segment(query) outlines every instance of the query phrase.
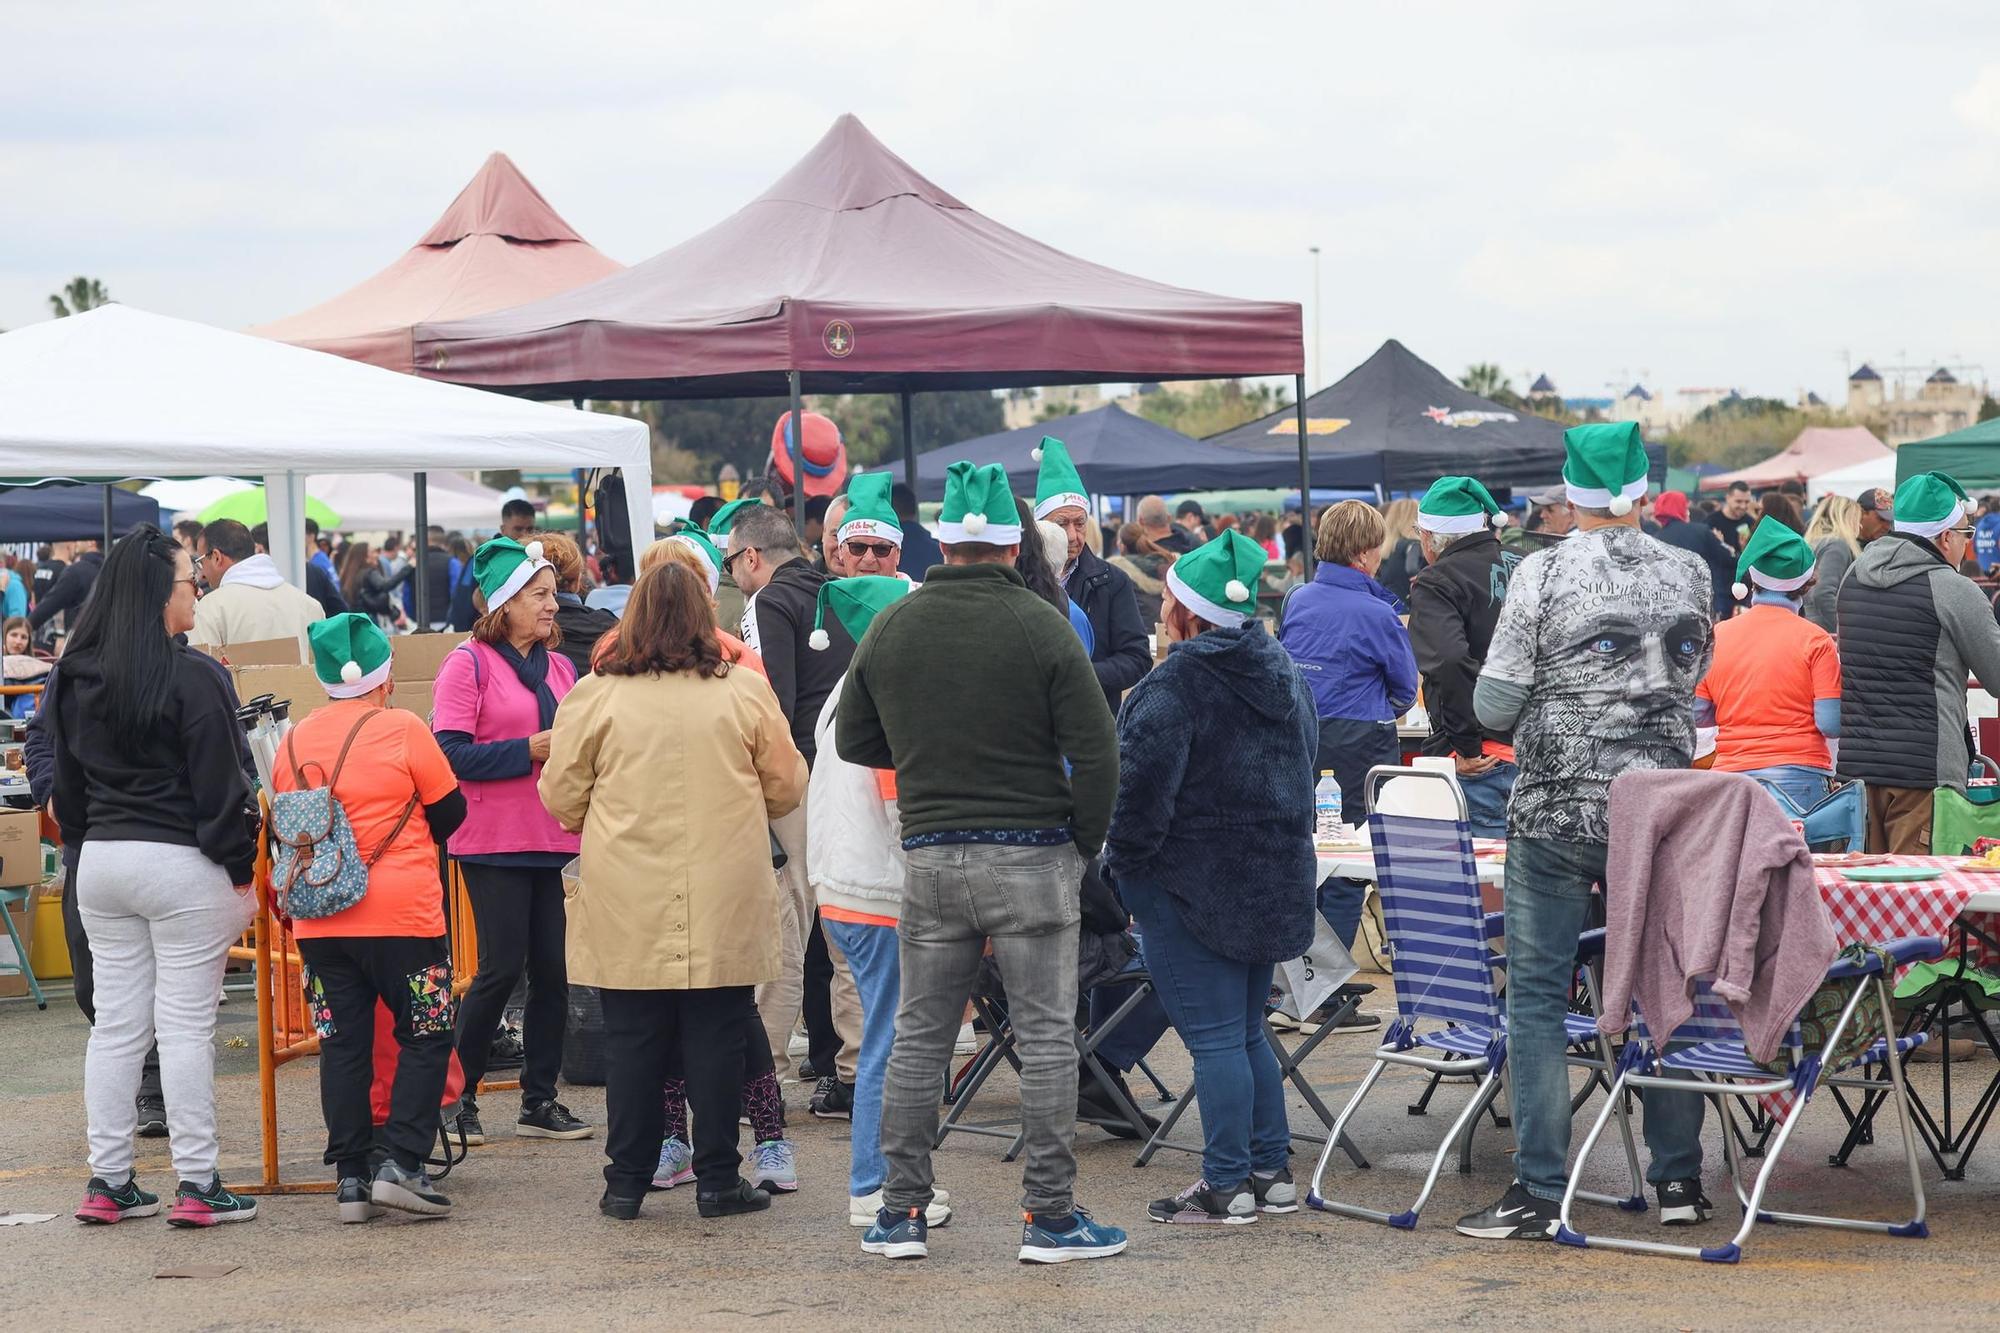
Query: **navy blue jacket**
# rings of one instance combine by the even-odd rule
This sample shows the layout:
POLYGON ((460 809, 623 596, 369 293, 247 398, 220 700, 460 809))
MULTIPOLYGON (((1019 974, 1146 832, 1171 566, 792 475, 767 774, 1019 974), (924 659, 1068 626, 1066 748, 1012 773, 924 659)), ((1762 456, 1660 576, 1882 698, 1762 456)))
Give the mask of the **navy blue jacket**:
POLYGON ((1315 698, 1320 718, 1389 722, 1408 711, 1418 692, 1418 672, 1409 636, 1399 618, 1400 604, 1386 588, 1354 567, 1321 561, 1311 583, 1299 587, 1287 598, 1281 630, 1282 645, 1299 666, 1315 698))
POLYGON ((1105 873, 1117 884, 1143 883, 1169 894, 1191 934, 1219 955, 1246 963, 1277 963, 1300 957, 1313 942, 1317 875, 1313 802, 1318 726, 1312 695, 1289 657, 1256 621, 1242 628, 1212 630, 1172 647, 1165 661, 1132 687, 1119 718, 1119 785, 1105 852, 1105 873))

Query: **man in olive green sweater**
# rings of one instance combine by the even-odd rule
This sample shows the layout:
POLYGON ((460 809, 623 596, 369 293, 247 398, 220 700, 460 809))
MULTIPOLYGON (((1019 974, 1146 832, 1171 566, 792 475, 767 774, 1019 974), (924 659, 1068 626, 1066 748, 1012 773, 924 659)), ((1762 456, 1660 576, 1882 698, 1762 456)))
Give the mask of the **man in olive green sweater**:
POLYGON ((835 740, 843 761, 894 772, 909 873, 899 928, 901 995, 883 1099, 881 1145, 887 1165, 883 1211, 864 1237, 863 1250, 898 1258, 926 1254, 925 1211, 933 1197, 930 1157, 952 1045, 988 939, 1006 989, 1021 1064, 1020 1095, 1025 1138, 1022 1260, 1045 1262, 1109 1256, 1124 1249, 1124 1234, 1077 1211, 1073 1199, 1077 1060, 1075 1040, 1080 879, 1086 860, 1100 851, 1117 789, 1117 732, 1088 656, 1064 616, 1028 589, 1012 565, 1022 534, 1003 471, 955 463, 937 533, 946 558, 919 589, 878 614, 852 660, 837 710, 835 740))

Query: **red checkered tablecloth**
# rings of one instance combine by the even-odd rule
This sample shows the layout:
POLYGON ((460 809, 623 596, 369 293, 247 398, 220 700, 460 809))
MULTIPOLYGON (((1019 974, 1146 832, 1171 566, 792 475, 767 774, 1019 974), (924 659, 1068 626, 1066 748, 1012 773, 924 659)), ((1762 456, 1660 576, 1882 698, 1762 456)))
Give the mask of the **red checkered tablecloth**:
MULTIPOLYGON (((1966 872, 1964 858, 1897 855, 1877 864, 1892 866, 1934 867, 1941 871, 1936 879, 1902 883, 1867 883, 1845 879, 1842 866, 1821 864, 1815 867, 1816 884, 1829 908, 1840 943, 1879 942, 1902 937, 1929 935, 1951 941, 1953 923, 1967 914, 1967 903, 1978 894, 1990 896, 2000 891, 2000 874, 1966 872)), ((1988 934, 2000 933, 2000 916, 1976 912, 1988 934)))

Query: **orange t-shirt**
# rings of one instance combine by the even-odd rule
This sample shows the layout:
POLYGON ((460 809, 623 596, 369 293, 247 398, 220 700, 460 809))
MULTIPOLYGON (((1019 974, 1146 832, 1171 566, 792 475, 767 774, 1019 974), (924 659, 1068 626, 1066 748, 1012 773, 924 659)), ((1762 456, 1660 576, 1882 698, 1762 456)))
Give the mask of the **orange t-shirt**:
POLYGON ((1755 604, 1741 614, 1715 625, 1713 663, 1695 694, 1714 703, 1717 729, 1715 770, 1739 772, 1783 765, 1830 768, 1830 754, 1814 718, 1814 701, 1841 697, 1840 669, 1835 641, 1826 631, 1790 609, 1755 604))
POLYGON ((371 868, 367 893, 355 906, 328 917, 294 922, 297 937, 440 937, 446 932, 437 850, 422 808, 446 797, 458 786, 450 765, 423 719, 401 708, 378 708, 363 700, 338 700, 316 711, 292 728, 273 765, 273 787, 280 793, 299 789, 292 761, 307 765, 308 786, 323 786, 359 716, 369 716, 348 752, 334 791, 346 813, 363 859, 374 856, 415 793, 419 803, 395 839, 371 868))

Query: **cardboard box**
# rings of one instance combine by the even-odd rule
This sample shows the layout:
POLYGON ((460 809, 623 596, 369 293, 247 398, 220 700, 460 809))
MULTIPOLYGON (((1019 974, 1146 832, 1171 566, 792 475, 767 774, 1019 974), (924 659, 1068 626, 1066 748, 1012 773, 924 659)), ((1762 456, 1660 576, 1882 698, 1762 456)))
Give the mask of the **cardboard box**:
MULTIPOLYGON (((23 902, 8 905, 6 909, 23 948, 32 956, 36 916, 33 907, 33 895, 23 902)), ((0 998, 22 996, 29 994, 26 977, 18 972, 0 973, 0 998)), ((15 964, 13 943, 4 930, 0 930, 0 963, 15 964)))
POLYGON ((389 697, 390 706, 413 712, 429 726, 433 703, 433 689, 430 680, 414 681, 394 680, 392 692, 389 697))
POLYGON ((272 694, 277 700, 291 701, 290 718, 295 722, 328 703, 329 699, 312 668, 300 665, 239 666, 232 671, 240 701, 245 702, 264 694, 272 694))
POLYGON ((398 682, 417 681, 428 683, 434 681, 446 655, 469 638, 469 633, 426 633, 396 636, 392 640, 392 678, 398 682))
POLYGON ((40 834, 40 816, 36 810, 7 809, 0 812, 0 886, 9 888, 41 884, 44 878, 40 834))
POLYGON ((247 641, 243 643, 221 646, 198 644, 193 646, 199 651, 232 667, 264 665, 298 665, 306 662, 304 647, 296 637, 271 640, 247 641))

